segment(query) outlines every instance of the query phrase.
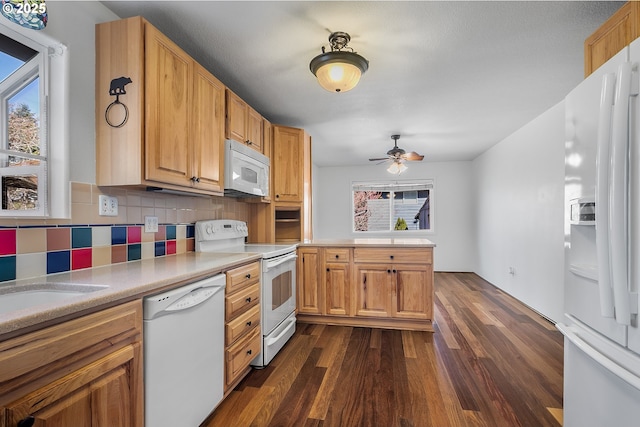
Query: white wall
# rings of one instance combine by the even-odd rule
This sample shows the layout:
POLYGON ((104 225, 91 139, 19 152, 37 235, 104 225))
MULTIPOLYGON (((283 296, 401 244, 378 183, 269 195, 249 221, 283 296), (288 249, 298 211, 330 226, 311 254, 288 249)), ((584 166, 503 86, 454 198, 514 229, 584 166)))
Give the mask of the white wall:
MULTIPOLYGON (((398 179, 435 179, 434 204, 434 232, 428 234, 406 231, 400 236, 423 237, 435 242, 437 246, 434 252, 434 268, 438 271, 475 271, 475 234, 473 215, 475 197, 472 193, 472 169, 471 162, 434 163, 411 163, 408 170, 398 179)), ((351 229, 352 204, 351 197, 351 181, 394 179, 387 173, 384 165, 366 166, 332 167, 318 167, 314 179, 314 195, 313 206, 314 238, 322 239, 363 237, 362 233, 356 234, 351 229)), ((391 231, 382 235, 384 237, 399 237, 391 231)))
POLYGON ((563 259, 564 165, 564 102, 561 102, 481 155, 473 161, 473 180, 474 184, 477 239, 477 274, 551 319, 558 321, 563 317, 563 259), (515 275, 509 274, 509 266, 515 269, 515 275))
POLYGON ((69 150, 71 158, 70 180, 95 184, 95 24, 120 19, 99 2, 71 1, 48 1, 47 5, 49 20, 47 26, 43 31, 68 47, 70 70, 70 89, 69 150))

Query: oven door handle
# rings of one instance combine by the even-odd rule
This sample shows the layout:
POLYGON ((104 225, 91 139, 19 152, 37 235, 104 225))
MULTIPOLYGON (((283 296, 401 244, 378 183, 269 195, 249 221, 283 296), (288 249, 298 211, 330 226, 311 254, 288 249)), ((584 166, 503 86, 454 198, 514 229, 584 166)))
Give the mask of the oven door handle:
POLYGON ((273 260, 266 260, 264 263, 264 268, 266 272, 270 269, 289 261, 297 259, 297 255, 294 253, 291 254, 280 258, 277 258, 273 260))
POLYGON ((293 318, 286 319, 282 324, 282 326, 284 326, 282 330, 277 336, 269 338, 265 340, 265 344, 267 347, 272 345, 277 342, 293 327, 295 327, 296 321, 296 317, 291 317, 293 318))

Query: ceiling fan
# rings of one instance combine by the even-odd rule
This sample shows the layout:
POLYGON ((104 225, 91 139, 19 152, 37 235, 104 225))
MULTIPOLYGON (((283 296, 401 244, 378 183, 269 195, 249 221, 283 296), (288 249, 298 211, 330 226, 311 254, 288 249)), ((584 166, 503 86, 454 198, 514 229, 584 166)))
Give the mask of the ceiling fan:
POLYGON ((400 173, 406 169, 406 165, 403 165, 404 161, 422 161, 425 156, 414 152, 407 153, 404 149, 398 147, 397 142, 401 135, 391 135, 391 137, 394 141, 394 147, 387 152, 387 157, 383 158, 370 158, 369 161, 378 161, 380 162, 389 160, 393 162, 388 171, 392 173, 400 173))

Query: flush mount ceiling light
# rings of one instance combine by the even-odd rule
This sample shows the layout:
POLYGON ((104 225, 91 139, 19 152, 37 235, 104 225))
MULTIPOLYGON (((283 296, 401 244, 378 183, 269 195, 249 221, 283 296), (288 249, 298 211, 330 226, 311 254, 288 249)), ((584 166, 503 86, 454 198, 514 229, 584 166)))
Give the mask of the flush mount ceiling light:
POLYGON ((329 37, 331 52, 325 52, 325 46, 322 47, 322 53, 314 58, 310 64, 310 70, 317 78, 320 85, 325 89, 332 92, 345 92, 354 88, 357 84, 362 74, 366 72, 370 62, 347 46, 350 39, 350 34, 343 32, 334 32, 329 37))

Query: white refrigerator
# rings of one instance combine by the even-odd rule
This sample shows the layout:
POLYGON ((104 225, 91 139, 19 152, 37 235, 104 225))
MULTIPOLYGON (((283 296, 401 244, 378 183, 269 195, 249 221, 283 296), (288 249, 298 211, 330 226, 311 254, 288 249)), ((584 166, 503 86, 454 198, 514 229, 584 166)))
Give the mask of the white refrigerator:
POLYGON ((640 101, 637 96, 640 83, 640 41, 636 40, 588 77, 566 97, 565 182, 565 317, 557 326, 564 336, 564 427, 640 427, 640 330, 638 326, 638 289, 640 277, 640 101))

